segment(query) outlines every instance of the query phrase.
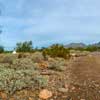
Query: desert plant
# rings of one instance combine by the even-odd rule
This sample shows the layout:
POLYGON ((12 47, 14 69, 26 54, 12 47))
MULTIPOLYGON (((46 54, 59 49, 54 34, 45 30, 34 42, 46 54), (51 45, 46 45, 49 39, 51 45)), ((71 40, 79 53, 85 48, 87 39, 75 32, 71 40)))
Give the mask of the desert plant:
POLYGON ((34 78, 34 79, 38 86, 38 89, 40 87, 41 88, 46 87, 48 83, 48 78, 40 75, 39 75, 34 78))
POLYGON ((54 58, 56 59, 52 59, 50 62, 48 59, 48 66, 49 64, 48 68, 54 70, 58 71, 62 71, 65 70, 66 66, 67 65, 65 60, 60 58, 54 58))
POLYGON ((16 51, 19 52, 32 52, 33 47, 32 46, 32 41, 27 41, 23 42, 21 44, 21 42, 16 44, 16 51))
POLYGON ((15 91, 20 90, 27 88, 31 88, 36 89, 34 88, 39 88, 43 87, 47 85, 48 80, 47 78, 40 75, 39 72, 33 69, 26 69, 16 70, 9 68, 5 68, 4 66, 0 66, 0 91, 5 91, 8 95, 9 96, 15 93, 15 91))
POLYGON ((36 53, 32 54, 31 58, 33 62, 34 61, 36 63, 38 63, 44 60, 44 58, 41 52, 34 52, 36 53))
POLYGON ((36 69, 35 63, 30 59, 28 58, 23 58, 19 59, 16 59, 14 60, 12 66, 10 67, 17 70, 20 69, 24 69, 22 70, 27 69, 36 69))
POLYGON ((52 57, 60 57, 65 58, 65 59, 70 57, 70 54, 68 49, 64 48, 64 46, 63 45, 55 44, 43 50, 43 54, 45 58, 47 56, 45 55, 50 55, 52 57))
POLYGON ((4 47, 2 46, 0 46, 0 53, 3 53, 4 51, 4 47))
POLYGON ((14 59, 16 59, 16 56, 7 54, 8 55, 2 55, 2 57, 0 61, 0 63, 7 63, 12 64, 14 59))

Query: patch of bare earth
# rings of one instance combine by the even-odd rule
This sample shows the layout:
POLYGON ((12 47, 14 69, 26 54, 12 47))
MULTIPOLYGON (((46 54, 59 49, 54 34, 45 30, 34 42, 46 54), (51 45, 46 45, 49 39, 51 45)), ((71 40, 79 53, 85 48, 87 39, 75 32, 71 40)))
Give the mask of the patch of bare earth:
POLYGON ((70 99, 65 99, 68 100, 100 100, 100 57, 99 53, 98 55, 94 53, 92 56, 92 54, 84 57, 80 57, 74 60, 71 65, 71 77, 70 75, 71 80, 69 94, 70 99))

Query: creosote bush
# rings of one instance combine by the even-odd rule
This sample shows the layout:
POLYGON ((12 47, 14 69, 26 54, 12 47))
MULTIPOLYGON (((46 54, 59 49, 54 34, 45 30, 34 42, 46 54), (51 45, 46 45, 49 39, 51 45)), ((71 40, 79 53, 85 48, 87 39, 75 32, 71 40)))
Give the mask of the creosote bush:
POLYGON ((66 59, 70 57, 70 54, 68 49, 64 48, 64 46, 63 45, 55 44, 50 47, 45 49, 44 48, 42 52, 44 57, 46 57, 46 55, 50 55, 52 57, 61 57, 66 59))

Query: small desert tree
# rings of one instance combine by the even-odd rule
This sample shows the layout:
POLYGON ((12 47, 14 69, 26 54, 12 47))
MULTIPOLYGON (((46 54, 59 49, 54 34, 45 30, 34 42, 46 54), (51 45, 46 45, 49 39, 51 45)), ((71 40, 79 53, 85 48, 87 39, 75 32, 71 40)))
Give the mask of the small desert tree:
POLYGON ((24 41, 26 42, 21 42, 16 44, 16 51, 19 52, 31 52, 33 48, 32 45, 32 41, 24 41))
POLYGON ((43 50, 43 55, 45 56, 46 55, 50 55, 52 57, 60 57, 65 58, 65 59, 70 57, 70 54, 68 49, 66 49, 63 45, 57 44, 55 44, 50 47, 43 50))
MULTIPOLYGON (((0 45, 0 53, 3 53, 4 51, 4 47, 0 45)), ((0 27, 0 36, 2 34, 1 25, 0 27)), ((1 39, 0 37, 0 41, 1 43, 1 39)))
POLYGON ((2 46, 0 46, 0 53, 3 53, 4 51, 4 47, 2 46))

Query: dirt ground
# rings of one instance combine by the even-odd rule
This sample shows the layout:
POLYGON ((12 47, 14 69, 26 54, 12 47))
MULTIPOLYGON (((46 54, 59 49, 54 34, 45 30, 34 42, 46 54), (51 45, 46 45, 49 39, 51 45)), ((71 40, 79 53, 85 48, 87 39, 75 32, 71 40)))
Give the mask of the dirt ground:
POLYGON ((69 90, 69 95, 70 99, 65 99, 68 100, 100 100, 100 53, 96 54, 98 53, 93 53, 89 55, 84 57, 79 57, 74 60, 71 64, 71 76, 70 74, 71 83, 69 83, 73 86, 75 87, 71 90, 69 90))

